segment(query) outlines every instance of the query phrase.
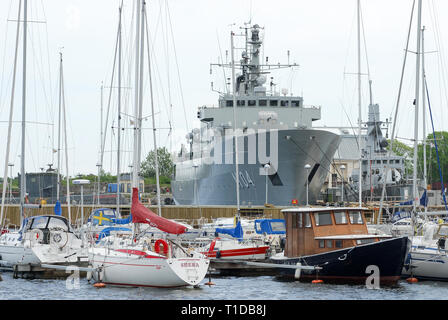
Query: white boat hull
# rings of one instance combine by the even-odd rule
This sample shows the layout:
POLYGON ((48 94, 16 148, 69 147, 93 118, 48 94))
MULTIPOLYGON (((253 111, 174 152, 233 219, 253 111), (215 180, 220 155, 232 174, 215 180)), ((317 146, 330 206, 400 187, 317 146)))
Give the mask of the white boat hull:
POLYGON ((440 251, 436 248, 428 247, 424 249, 419 249, 410 252, 410 260, 411 268, 407 267, 403 268, 403 276, 411 276, 425 280, 448 281, 448 258, 447 254, 445 250, 440 251))
POLYGON ((92 273, 93 278, 97 281, 112 285, 138 287, 136 286, 151 287, 171 287, 194 286, 198 285, 205 277, 209 266, 209 260, 204 257, 192 258, 168 258, 149 252, 134 250, 130 253, 127 253, 105 248, 93 248, 89 253, 89 262, 92 267, 99 270, 92 273))

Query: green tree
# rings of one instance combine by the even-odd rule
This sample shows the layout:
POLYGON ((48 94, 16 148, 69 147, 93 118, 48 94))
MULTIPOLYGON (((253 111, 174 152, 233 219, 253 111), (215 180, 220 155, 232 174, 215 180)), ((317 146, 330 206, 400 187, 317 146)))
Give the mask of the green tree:
MULTIPOLYGON (((441 181, 440 177, 438 161, 437 160, 437 156, 433 134, 432 133, 427 136, 426 148, 427 168, 427 183, 439 182, 441 181)), ((448 132, 442 131, 440 132, 435 132, 435 137, 437 144, 438 153, 440 162, 440 170, 441 170, 444 183, 448 183, 448 132)), ((419 144, 418 153, 418 171, 421 177, 423 175, 423 144, 419 144)))
MULTIPOLYGON (((159 147, 157 153, 158 159, 159 175, 161 178, 164 177, 169 179, 173 173, 174 166, 171 155, 165 147, 159 147)), ((148 154, 144 161, 142 162, 141 167, 141 172, 144 177, 154 178, 156 174, 155 169, 155 151, 153 150, 148 153, 148 154)))
MULTIPOLYGON (((392 153, 398 156, 404 157, 405 165, 405 169, 407 174, 412 174, 413 172, 413 147, 407 145, 397 140, 394 140, 392 146, 392 153)), ((391 144, 389 139, 387 149, 390 150, 391 144)))

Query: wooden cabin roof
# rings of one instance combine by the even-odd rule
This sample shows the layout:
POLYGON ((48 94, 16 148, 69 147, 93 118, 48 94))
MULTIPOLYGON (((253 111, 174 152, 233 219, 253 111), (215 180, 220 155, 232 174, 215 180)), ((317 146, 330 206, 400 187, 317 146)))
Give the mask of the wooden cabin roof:
POLYGON ((369 210, 368 208, 358 207, 294 207, 292 208, 291 208, 280 210, 284 213, 310 213, 317 212, 336 211, 365 211, 369 210))

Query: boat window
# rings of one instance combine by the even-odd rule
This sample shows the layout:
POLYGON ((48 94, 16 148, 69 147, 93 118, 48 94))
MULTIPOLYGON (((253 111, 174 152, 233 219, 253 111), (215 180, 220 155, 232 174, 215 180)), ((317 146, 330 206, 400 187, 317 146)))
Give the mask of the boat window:
POLYGON ((332 248, 333 246, 333 241, 331 240, 326 240, 326 247, 328 248, 332 248))
POLYGON ((300 100, 294 100, 292 101, 291 102, 291 106, 294 107, 299 107, 300 105, 300 100))
POLYGON ((363 221, 361 212, 357 211, 352 211, 354 212, 349 212, 350 222, 352 224, 363 224, 363 221))
POLYGON ((33 223, 32 224, 31 229, 41 229, 46 228, 46 227, 48 220, 49 217, 45 217, 41 216, 43 217, 37 217, 33 219, 33 223))
POLYGON ((237 102, 237 106, 245 106, 245 100, 238 100, 237 102))
POLYGON ((448 236, 448 226, 442 226, 444 225, 440 226, 438 233, 439 236, 448 236))
POLYGON ((319 240, 319 248, 325 248, 325 240, 319 240))
POLYGON ((304 214, 305 218, 305 227, 307 228, 311 228, 311 221, 310 216, 307 212, 307 214, 304 214))
POLYGON ((248 106, 256 106, 256 100, 248 100, 248 106))
POLYGON ((375 242, 375 239, 373 238, 369 238, 371 239, 358 239, 356 242, 358 245, 371 243, 375 242))
POLYGON ((314 213, 314 215, 315 221, 317 226, 330 225, 332 225, 331 213, 329 212, 320 212, 318 213, 314 213))
POLYGON ((339 212, 334 212, 334 215, 336 224, 346 224, 347 222, 346 216, 346 212, 345 211, 341 211, 339 212))
POLYGON ((233 101, 231 100, 226 100, 226 106, 229 107, 233 107, 233 101))
POLYGON ((68 231, 68 229, 67 225, 62 219, 56 218, 51 218, 49 223, 48 226, 49 230, 51 228, 60 228, 64 230, 64 231, 68 231))
POLYGON ((278 106, 278 100, 270 100, 270 106, 278 106))
POLYGON ((267 106, 267 100, 259 100, 259 106, 267 106))
POLYGON ((283 107, 288 106, 289 106, 289 101, 287 100, 281 100, 281 106, 285 106, 283 107))
POLYGON ((342 248, 343 246, 343 241, 341 240, 335 240, 335 247, 338 248, 342 248))

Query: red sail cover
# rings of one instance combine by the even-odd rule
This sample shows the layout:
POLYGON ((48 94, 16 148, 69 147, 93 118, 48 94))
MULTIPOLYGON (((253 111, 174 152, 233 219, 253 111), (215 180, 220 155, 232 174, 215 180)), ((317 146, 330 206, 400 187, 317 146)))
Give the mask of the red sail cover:
POLYGON ((173 234, 181 234, 187 231, 187 227, 157 215, 147 208, 142 205, 139 200, 138 195, 138 188, 133 188, 131 213, 132 215, 132 223, 145 223, 157 228, 165 232, 173 234))

